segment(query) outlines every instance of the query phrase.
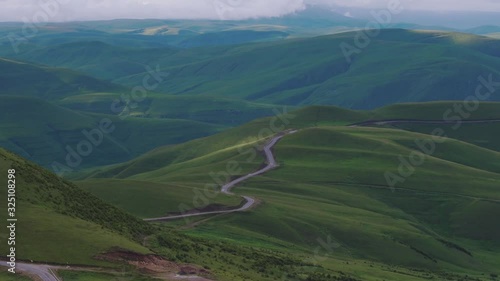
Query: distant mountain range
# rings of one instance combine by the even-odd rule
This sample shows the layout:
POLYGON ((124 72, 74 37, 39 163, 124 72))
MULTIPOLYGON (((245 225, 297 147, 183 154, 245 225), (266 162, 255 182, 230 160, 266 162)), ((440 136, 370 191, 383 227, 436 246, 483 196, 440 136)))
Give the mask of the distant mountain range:
MULTIPOLYGON (((199 137, 211 135, 227 128, 239 125, 259 117, 272 115, 275 107, 287 106, 292 109, 310 105, 334 105, 355 109, 372 109, 396 103, 453 100, 462 100, 474 94, 481 81, 493 80, 490 86, 497 90, 500 77, 500 40, 471 34, 437 31, 417 31, 389 28, 370 40, 370 44, 347 59, 340 46, 346 43, 355 46, 356 31, 324 36, 283 39, 234 45, 218 44, 208 37, 206 42, 189 39, 196 47, 156 46, 163 36, 138 35, 108 35, 102 31, 84 32, 82 41, 75 41, 80 33, 76 30, 70 35, 47 32, 16 54, 8 45, 0 49, 7 58, 0 60, 2 88, 0 95, 4 109, 0 116, 4 123, 20 129, 14 131, 5 131, 0 136, 0 142, 5 147, 44 166, 50 166, 55 161, 63 162, 68 152, 64 145, 69 142, 75 147, 83 137, 82 130, 97 124, 103 118, 114 120, 120 129, 96 149, 111 157, 100 157, 101 153, 92 154, 83 162, 82 167, 126 161, 160 145, 176 144, 199 137), (126 98, 136 86, 143 84, 144 77, 148 75, 148 66, 169 75, 140 102, 127 107, 127 112, 113 112, 111 108, 117 99, 120 106, 127 106, 126 98), (131 133, 137 125, 141 125, 141 134, 131 133), (16 110, 22 103, 29 112, 16 110), (152 140, 147 142, 139 142, 141 135, 152 140), (120 119, 123 114, 141 118, 120 119), (94 34, 91 41, 87 40, 87 34, 94 34), (33 128, 23 131, 19 128, 33 128), (66 116, 61 121, 58 116, 66 116)), ((253 41, 258 31, 237 31, 242 41, 253 41)), ((500 95, 492 94, 487 100, 500 102, 500 95)), ((126 23, 117 21, 115 29, 126 23)))

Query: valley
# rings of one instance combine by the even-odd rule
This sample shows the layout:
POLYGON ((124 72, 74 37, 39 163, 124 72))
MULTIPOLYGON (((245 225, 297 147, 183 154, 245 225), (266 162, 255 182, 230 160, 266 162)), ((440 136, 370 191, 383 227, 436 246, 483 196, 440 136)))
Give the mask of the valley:
MULTIPOLYGON (((378 29, 366 29, 372 2, 358 6, 303 3, 273 16, 241 16, 256 9, 256 2, 216 0, 210 5, 216 15, 201 16, 204 10, 188 3, 162 4, 152 1, 123 3, 110 20, 104 16, 112 2, 90 1, 71 13, 63 4, 51 22, 35 26, 37 31, 28 37, 25 23, 2 20, 11 16, 0 11, 0 172, 7 180, 4 192, 0 192, 0 218, 16 226, 0 233, 0 281, 142 281, 167 280, 232 281, 492 281, 499 280, 500 234, 500 102, 500 25, 494 12, 469 11, 459 12, 421 11, 412 7, 378 29), (191 19, 121 18, 130 13, 166 13, 168 9, 151 9, 157 5, 174 9, 183 5, 199 12, 191 19), (85 10, 98 5, 101 15, 85 10), (444 24, 452 15, 463 20, 444 24), (362 34, 371 34, 363 45, 359 41, 362 34)), ((266 13, 286 7, 277 2, 262 4, 266 13)), ((6 0, 1 10, 27 8, 6 0)), ((378 16, 388 11, 377 9, 378 16)))

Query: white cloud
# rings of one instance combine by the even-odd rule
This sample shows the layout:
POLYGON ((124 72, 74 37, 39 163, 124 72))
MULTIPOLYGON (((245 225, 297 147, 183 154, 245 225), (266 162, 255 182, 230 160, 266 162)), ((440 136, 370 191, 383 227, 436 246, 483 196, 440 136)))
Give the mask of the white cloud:
POLYGON ((472 1, 468 0, 305 0, 309 3, 322 4, 327 4, 346 7, 369 8, 385 8, 390 2, 399 1, 406 9, 413 10, 449 11, 493 11, 500 12, 500 1, 496 0, 476 0, 472 1))
MULTIPOLYGON (((306 4, 317 4, 317 3, 351 7, 378 8, 386 6, 388 2, 393 0, 0 0, 0 21, 20 21, 24 18, 31 19, 37 16, 43 16, 43 2, 47 7, 60 2, 50 15, 50 21, 88 20, 122 18, 168 18, 177 19, 181 18, 190 19, 240 19, 258 17, 267 17, 280 16, 303 9, 306 4)), ((415 10, 461 10, 500 11, 500 1, 494 0, 477 0, 473 1, 467 0, 400 0, 405 8, 415 10)))
POLYGON ((86 20, 126 18, 161 18, 184 19, 239 19, 259 17, 272 17, 285 15, 305 8, 304 0, 185 0, 0 0, 0 21, 20 21, 24 18, 31 19, 45 9, 38 3, 49 3, 57 7, 56 12, 51 15, 51 21, 86 20))

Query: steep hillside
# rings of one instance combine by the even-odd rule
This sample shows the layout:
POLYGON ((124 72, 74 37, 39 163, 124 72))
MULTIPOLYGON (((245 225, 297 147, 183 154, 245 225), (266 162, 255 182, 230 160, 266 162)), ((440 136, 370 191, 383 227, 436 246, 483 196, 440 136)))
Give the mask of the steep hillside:
MULTIPOLYGON (((143 247, 138 243, 144 236, 152 233, 152 229, 149 225, 98 199, 89 193, 37 166, 0 148, 0 170, 5 171, 15 168, 16 200, 16 206, 18 222, 16 228, 19 240, 17 247, 18 259, 65 264, 98 265, 109 265, 108 263, 94 259, 99 254, 117 247, 141 253, 149 253, 148 249, 143 247)), ((7 242, 0 248, 3 256, 7 254, 7 242)), ((7 216, 6 203, 2 207, 2 218, 7 216)), ((7 191, 1 193, 2 201, 6 202, 7 191)), ((3 231, 0 236, 3 241, 7 239, 7 233, 3 231)))

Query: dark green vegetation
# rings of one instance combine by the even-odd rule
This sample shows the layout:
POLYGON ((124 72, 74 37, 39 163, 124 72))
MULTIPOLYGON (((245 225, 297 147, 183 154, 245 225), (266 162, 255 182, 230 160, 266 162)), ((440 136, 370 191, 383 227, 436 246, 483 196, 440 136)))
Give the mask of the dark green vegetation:
MULTIPOLYGON (((159 94, 150 94, 145 100, 132 109, 130 113, 136 117, 162 119, 178 119, 191 120, 211 124, 215 124, 225 126, 234 126, 248 122, 256 118, 273 114, 273 106, 268 104, 260 104, 237 99, 215 97, 193 96, 179 96, 159 94)), ((97 113, 110 114, 110 106, 117 97, 117 94, 105 93, 94 93, 69 97, 59 101, 58 105, 75 110, 97 113)))
MULTIPOLYGON (((226 45, 275 40, 281 40, 290 36, 311 36, 356 29, 365 25, 364 21, 346 17, 336 13, 326 12, 320 8, 310 8, 307 10, 299 13, 278 18, 268 18, 234 21, 208 20, 157 20, 153 19, 139 20, 122 20, 64 23, 51 23, 39 28, 37 35, 22 43, 20 49, 24 50, 29 49, 37 45, 56 44, 97 40, 118 45, 124 45, 138 47, 163 47, 167 46, 180 47, 226 45)), ((11 34, 19 35, 23 25, 18 23, 0 23, 0 43, 7 46, 11 44, 10 39, 18 39, 11 34)), ((2 52, 12 53, 14 51, 6 49, 2 52)), ((221 19, 226 15, 221 14, 221 19)))
POLYGON ((47 100, 54 100, 73 95, 91 92, 117 92, 125 88, 101 80, 80 74, 71 70, 54 68, 41 66, 0 58, 0 84, 3 86, 0 92, 0 96, 12 95, 19 96, 35 96, 47 100))
MULTIPOLYGON (((310 38, 301 38, 249 44, 198 48, 121 46, 96 40, 80 43, 49 44, 43 43, 12 56, 17 59, 74 69, 93 76, 110 80, 118 84, 133 87, 141 84, 146 72, 144 66, 160 67, 163 72, 170 75, 155 90, 165 94, 212 97, 216 96, 268 104, 307 105, 318 104, 337 105, 350 108, 370 109, 394 103, 446 100, 461 100, 475 93, 480 75, 487 79, 491 74, 494 81, 500 81, 499 41, 492 38, 460 33, 433 31, 415 31, 392 29, 381 31, 380 35, 371 39, 370 44, 366 48, 358 49, 354 42, 355 32, 351 32, 310 38), (354 52, 347 61, 341 47, 348 45, 354 52)), ((492 95, 490 100, 498 100, 498 95, 492 95)))
MULTIPOLYGON (((232 250, 219 248, 216 252, 236 252, 238 257, 246 256, 247 247, 283 252, 292 259, 268 261, 242 267, 251 280, 278 280, 280 271, 290 272, 286 280, 327 280, 328 273, 338 277, 342 271, 356 280, 425 280, 429 278, 456 280, 489 280, 491 274, 495 274, 500 260, 500 230, 494 220, 500 212, 500 197, 498 191, 500 180, 500 153, 464 139, 439 139, 432 154, 423 156, 423 161, 408 178, 391 189, 386 182, 385 172, 397 173, 401 156, 407 158, 418 149, 417 142, 429 142, 433 129, 442 128, 448 136, 465 135, 474 125, 467 125, 453 131, 450 125, 435 125, 428 131, 418 133, 391 128, 349 127, 345 125, 366 120, 400 119, 441 120, 444 112, 453 107, 453 103, 437 103, 396 105, 369 112, 352 111, 331 107, 311 107, 292 112, 286 128, 301 129, 296 133, 285 137, 274 149, 281 168, 243 184, 235 190, 238 194, 254 196, 263 202, 251 212, 168 223, 171 227, 182 229, 189 237, 229 244, 232 250), (254 271, 262 273, 261 278, 251 277, 254 271)), ((270 127, 270 118, 265 118, 211 137, 182 144, 158 149, 127 163, 99 169, 78 184, 105 198, 107 194, 117 194, 112 202, 141 217, 140 208, 148 209, 142 200, 126 201, 126 193, 141 186, 168 184, 181 185, 185 188, 202 188, 205 184, 216 183, 210 173, 214 173, 223 181, 228 178, 224 174, 241 175, 258 168, 262 160, 261 155, 252 156, 253 147, 260 147, 265 141, 261 130, 270 127), (226 170, 228 161, 236 161, 241 169, 235 171, 226 170), (107 178, 122 184, 113 193, 107 178)), ((227 266, 221 267, 222 258, 209 261, 200 258, 209 250, 182 240, 175 246, 166 241, 169 249, 184 248, 185 256, 165 251, 168 256, 210 267, 224 280, 233 278, 227 266)), ((483 103, 472 119, 499 119, 499 103, 483 103)), ((160 209, 156 215, 179 211, 180 202, 195 208, 190 197, 160 209)), ((488 140, 488 146, 499 146, 495 136, 483 134, 474 139, 488 140)), ((177 190, 165 186, 161 192, 177 194, 177 190)), ((488 124, 490 131, 498 131, 499 123, 488 124)), ((142 197, 147 198, 150 188, 144 188, 142 197)), ((221 199, 207 196, 210 204, 221 199)), ((238 258, 233 258, 234 266, 239 266, 238 258)), ((157 245, 163 245, 159 235, 157 245)))
POLYGON ((102 165, 130 159, 161 145, 182 143, 193 138, 209 135, 221 131, 223 127, 216 125, 195 121, 178 119, 148 119, 134 118, 129 115, 94 114, 71 110, 37 98, 26 97, 0 96, 0 142, 1 146, 38 163, 52 169, 55 161, 67 167, 58 170, 69 170, 98 165, 102 165), (76 156, 71 156, 71 163, 80 164, 76 167, 69 165, 66 159, 68 154, 78 154, 78 146, 82 141, 92 143, 91 153, 87 155, 88 148, 83 149, 84 153, 80 155, 81 161, 75 160, 76 156))

